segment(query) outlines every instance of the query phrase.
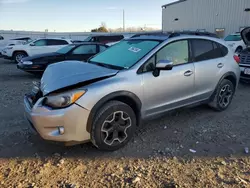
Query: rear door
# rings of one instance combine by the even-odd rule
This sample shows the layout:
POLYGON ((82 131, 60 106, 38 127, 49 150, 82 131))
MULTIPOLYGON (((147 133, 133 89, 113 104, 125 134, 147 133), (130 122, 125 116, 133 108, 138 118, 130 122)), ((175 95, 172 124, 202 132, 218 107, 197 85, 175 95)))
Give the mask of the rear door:
POLYGON ((69 53, 66 57, 67 60, 74 60, 85 61, 97 53, 98 51, 97 45, 91 44, 86 44, 88 45, 83 45, 79 46, 69 53))
POLYGON ((192 53, 192 61, 194 62, 195 72, 195 97, 200 100, 204 100, 210 97, 214 91, 219 81, 226 71, 225 70, 226 58, 223 57, 229 52, 223 53, 222 50, 223 45, 220 44, 213 41, 201 39, 191 39, 192 53))

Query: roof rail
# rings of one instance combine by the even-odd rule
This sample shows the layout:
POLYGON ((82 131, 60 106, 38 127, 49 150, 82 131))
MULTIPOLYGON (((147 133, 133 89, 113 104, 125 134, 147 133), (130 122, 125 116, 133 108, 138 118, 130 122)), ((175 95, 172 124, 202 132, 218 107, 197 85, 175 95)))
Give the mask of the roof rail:
POLYGON ((203 36, 207 36, 209 37, 220 38, 214 33, 203 31, 175 31, 173 32, 169 32, 169 38, 175 37, 183 35, 190 35, 203 36))
POLYGON ((141 33, 133 35, 131 38, 133 38, 143 36, 168 36, 168 34, 163 32, 144 32, 146 33, 141 33))
POLYGON ((168 38, 171 38, 183 35, 190 35, 203 36, 207 36, 209 37, 220 38, 214 33, 203 31, 167 31, 165 32, 148 32, 136 34, 131 37, 132 38, 134 38, 142 36, 168 36, 168 38))

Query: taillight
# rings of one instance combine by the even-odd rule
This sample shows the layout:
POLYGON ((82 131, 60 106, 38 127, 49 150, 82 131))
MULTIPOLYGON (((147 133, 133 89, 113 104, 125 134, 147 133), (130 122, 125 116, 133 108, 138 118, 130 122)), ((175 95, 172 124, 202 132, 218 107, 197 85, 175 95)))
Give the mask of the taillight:
POLYGON ((240 61, 240 57, 236 55, 234 55, 234 59, 239 65, 240 61))

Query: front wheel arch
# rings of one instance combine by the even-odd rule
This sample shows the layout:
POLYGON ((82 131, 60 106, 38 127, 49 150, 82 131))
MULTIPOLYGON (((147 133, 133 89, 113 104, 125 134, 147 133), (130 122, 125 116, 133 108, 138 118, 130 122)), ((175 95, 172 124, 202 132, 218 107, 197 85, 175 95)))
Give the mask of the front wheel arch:
POLYGON ((27 52, 23 50, 17 50, 13 52, 12 55, 12 57, 13 59, 16 53, 21 53, 19 52, 24 53, 28 56, 29 56, 27 52))
POLYGON ((142 104, 141 101, 138 96, 131 92, 127 91, 118 91, 109 94, 100 99, 94 106, 91 110, 88 118, 86 130, 90 133, 94 117, 95 117, 96 113, 102 106, 110 101, 114 100, 122 102, 130 106, 133 110, 136 116, 137 124, 137 126, 140 125, 141 113, 141 108, 142 104))

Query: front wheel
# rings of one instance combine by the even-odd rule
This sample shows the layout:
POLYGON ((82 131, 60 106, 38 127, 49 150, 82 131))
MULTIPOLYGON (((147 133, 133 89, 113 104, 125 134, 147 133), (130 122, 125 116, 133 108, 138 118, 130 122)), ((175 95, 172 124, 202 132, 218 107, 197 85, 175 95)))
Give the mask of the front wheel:
POLYGON ((28 56, 25 52, 16 52, 13 56, 13 58, 16 63, 20 63, 22 59, 28 56))
POLYGON ((126 145, 133 136, 136 126, 136 117, 134 112, 131 107, 126 104, 119 101, 110 101, 103 106, 97 113, 94 118, 91 133, 91 139, 93 144, 98 148, 102 150, 114 151, 126 145))
POLYGON ((212 100, 209 104, 209 106, 218 111, 223 111, 227 109, 231 103, 235 92, 235 87, 231 81, 226 79, 220 83, 212 100))

